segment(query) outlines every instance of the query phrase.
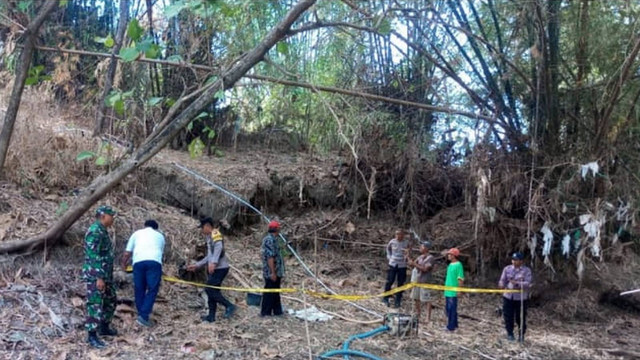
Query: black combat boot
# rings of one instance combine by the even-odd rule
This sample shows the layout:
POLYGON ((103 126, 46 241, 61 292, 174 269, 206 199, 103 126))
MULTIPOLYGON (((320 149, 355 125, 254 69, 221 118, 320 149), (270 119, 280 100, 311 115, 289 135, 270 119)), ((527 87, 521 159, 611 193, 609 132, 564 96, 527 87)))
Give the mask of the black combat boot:
POLYGON ((99 335, 104 336, 116 336, 118 333, 115 329, 111 328, 109 323, 104 323, 104 322, 100 324, 99 331, 99 335))
POLYGON ((100 349, 104 348, 107 345, 101 340, 100 340, 95 331, 91 331, 88 335, 87 341, 91 347, 95 348, 100 349))

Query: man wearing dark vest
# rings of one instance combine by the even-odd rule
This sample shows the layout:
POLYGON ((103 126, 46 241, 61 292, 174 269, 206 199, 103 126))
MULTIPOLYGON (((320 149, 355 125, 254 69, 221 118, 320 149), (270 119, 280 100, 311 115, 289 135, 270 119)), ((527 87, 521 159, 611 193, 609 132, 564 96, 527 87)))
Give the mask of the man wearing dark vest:
MULTIPOLYGON (((201 232, 206 237, 207 249, 207 256, 202 259, 195 264, 188 266, 186 270, 193 271, 207 264, 207 269, 208 277, 207 284, 213 286, 220 287, 229 270, 229 263, 225 255, 223 239, 218 227, 214 227, 214 222, 212 218, 208 217, 201 220, 200 224, 201 232)), ((211 323, 215 321, 216 316, 217 304, 219 303, 225 306, 225 311, 224 318, 230 318, 236 310, 236 306, 224 297, 219 289, 205 288, 208 298, 208 307, 209 311, 208 315, 201 317, 202 321, 211 323)))

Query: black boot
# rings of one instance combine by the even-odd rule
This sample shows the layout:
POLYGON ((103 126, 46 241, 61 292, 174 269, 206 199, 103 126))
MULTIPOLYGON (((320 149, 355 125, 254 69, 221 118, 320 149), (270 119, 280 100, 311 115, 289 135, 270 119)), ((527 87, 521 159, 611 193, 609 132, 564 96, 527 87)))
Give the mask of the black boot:
POLYGON ((389 298, 385 297, 382 300, 382 301, 388 308, 390 305, 389 298))
POLYGON ((210 314, 209 315, 203 316, 201 316, 201 320, 204 322, 207 322, 211 323, 215 322, 215 318, 214 315, 210 314))
POLYGON ((95 348, 100 349, 104 348, 106 345, 104 342, 99 339, 95 331, 91 331, 93 332, 89 332, 88 336, 87 341, 91 347, 95 348))
POLYGON ((99 328, 99 335, 104 336, 116 336, 118 333, 115 329, 111 328, 109 323, 106 323, 102 322, 99 328))

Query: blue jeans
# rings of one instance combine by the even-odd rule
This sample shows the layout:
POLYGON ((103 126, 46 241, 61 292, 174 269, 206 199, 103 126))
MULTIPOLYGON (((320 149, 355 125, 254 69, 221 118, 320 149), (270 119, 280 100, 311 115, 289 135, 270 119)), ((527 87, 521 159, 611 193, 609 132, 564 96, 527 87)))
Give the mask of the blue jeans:
POLYGON ((133 269, 135 301, 137 310, 139 316, 148 321, 159 290, 162 274, 162 265, 155 261, 150 260, 134 263, 133 269))
POLYGON ((457 302, 457 297, 445 297, 446 301, 446 312, 448 319, 447 329, 450 331, 453 331, 458 328, 457 302))

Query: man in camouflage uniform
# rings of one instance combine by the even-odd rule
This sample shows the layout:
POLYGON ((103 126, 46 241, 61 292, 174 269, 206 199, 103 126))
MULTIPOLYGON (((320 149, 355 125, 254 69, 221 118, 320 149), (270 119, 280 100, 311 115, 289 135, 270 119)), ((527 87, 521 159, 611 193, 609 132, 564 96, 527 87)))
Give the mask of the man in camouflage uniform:
POLYGON ((94 348, 102 348, 106 345, 97 335, 114 336, 118 333, 109 326, 114 314, 116 306, 116 291, 113 276, 114 253, 112 243, 107 230, 113 223, 116 213, 111 207, 102 205, 96 210, 96 220, 89 228, 85 236, 85 260, 82 271, 84 280, 87 286, 87 316, 85 326, 88 332, 87 342, 94 348))

